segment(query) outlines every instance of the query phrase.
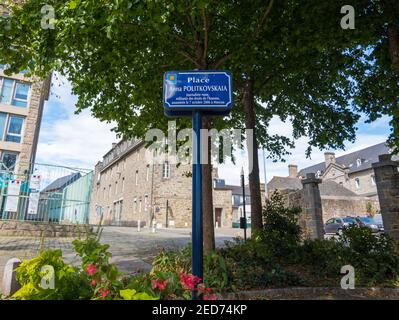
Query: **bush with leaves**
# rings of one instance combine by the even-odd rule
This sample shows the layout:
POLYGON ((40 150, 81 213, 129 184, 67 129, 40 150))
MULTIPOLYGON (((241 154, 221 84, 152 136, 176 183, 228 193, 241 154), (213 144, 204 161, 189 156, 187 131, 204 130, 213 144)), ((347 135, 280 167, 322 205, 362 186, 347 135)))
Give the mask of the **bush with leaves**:
POLYGON ((65 263, 62 258, 62 254, 61 250, 42 250, 37 257, 29 260, 24 260, 16 270, 18 282, 21 284, 21 288, 12 296, 13 299, 32 300, 60 300, 83 299, 90 299, 92 292, 89 284, 86 280, 84 275, 77 269, 65 263), (54 271, 54 275, 46 269, 46 265, 52 267, 54 271), (45 284, 51 284, 51 277, 54 277, 54 288, 45 284))
POLYGON ((341 237, 341 241, 345 244, 345 260, 347 264, 351 264, 355 269, 356 282, 360 285, 370 286, 378 284, 391 284, 399 280, 399 259, 398 242, 386 234, 374 235, 369 228, 354 226, 345 229, 341 237))
POLYGON ((301 209, 296 207, 286 207, 284 203, 282 195, 277 191, 271 195, 263 212, 263 219, 264 223, 262 232, 258 235, 262 242, 265 243, 270 254, 277 257, 289 257, 295 253, 301 239, 301 229, 298 223, 298 220, 301 209))

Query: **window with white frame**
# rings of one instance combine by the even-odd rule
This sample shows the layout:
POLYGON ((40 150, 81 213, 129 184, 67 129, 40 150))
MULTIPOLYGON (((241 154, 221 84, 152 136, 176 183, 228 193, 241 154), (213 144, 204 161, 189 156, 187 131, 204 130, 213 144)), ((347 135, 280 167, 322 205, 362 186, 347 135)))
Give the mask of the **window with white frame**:
POLYGON ((165 180, 166 179, 170 177, 170 165, 168 161, 165 161, 163 164, 162 176, 165 180))
POLYGON ((360 180, 361 179, 357 178, 355 180, 355 185, 356 189, 359 189, 360 187, 360 180))
POLYGON ((119 194, 118 193, 118 183, 116 180, 115 185, 115 195, 119 194))
POLYGON ((357 159, 356 164, 357 162, 357 167, 361 166, 362 162, 361 159, 357 159))
POLYGON ((29 84, 19 81, 7 78, 0 78, 0 93, 1 91, 0 99, 0 103, 13 105, 17 107, 27 107, 30 88, 29 84))
POLYGON ((138 183, 138 170, 136 170, 135 175, 135 184, 137 187, 138 183))
POLYGON ((0 112, 0 141, 3 140, 9 142, 13 142, 20 143, 22 139, 22 134, 24 121, 24 117, 0 112))
POLYGON ((15 169, 18 158, 18 153, 6 151, 1 151, 0 160, 0 170, 10 171, 14 171, 15 169))
POLYGON ((123 176, 122 181, 122 192, 124 192, 125 184, 125 179, 123 176))

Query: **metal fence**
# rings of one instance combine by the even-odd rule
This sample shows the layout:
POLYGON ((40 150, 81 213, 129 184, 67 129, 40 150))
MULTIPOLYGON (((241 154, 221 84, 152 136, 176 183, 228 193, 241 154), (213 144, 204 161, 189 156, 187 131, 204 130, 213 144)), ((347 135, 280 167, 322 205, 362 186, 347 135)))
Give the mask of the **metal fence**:
POLYGON ((55 165, 35 163, 31 168, 30 173, 15 173, 11 171, 0 170, 0 220, 10 220, 37 221, 50 223, 83 224, 88 223, 88 218, 93 178, 93 171, 88 169, 77 168, 55 165))

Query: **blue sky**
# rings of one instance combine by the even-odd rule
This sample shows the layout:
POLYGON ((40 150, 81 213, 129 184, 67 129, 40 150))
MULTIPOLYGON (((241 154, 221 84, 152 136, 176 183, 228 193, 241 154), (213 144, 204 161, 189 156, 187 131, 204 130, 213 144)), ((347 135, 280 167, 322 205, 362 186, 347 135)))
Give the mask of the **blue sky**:
MULTIPOLYGON (((112 124, 103 123, 91 116, 90 112, 86 110, 78 115, 74 114, 77 98, 71 94, 71 86, 66 80, 53 77, 53 82, 50 99, 45 103, 37 155, 37 162, 43 163, 64 165, 91 169, 111 147, 112 143, 117 141, 115 134, 111 132, 112 124)), ((291 150, 291 155, 286 158, 286 162, 273 163, 270 159, 266 161, 267 180, 275 176, 287 176, 288 172, 287 166, 291 163, 298 165, 300 169, 324 160, 324 151, 314 150, 310 159, 306 159, 305 152, 308 140, 304 137, 296 141, 296 147, 291 150)), ((365 124, 363 117, 358 125, 357 140, 353 143, 345 143, 346 151, 339 150, 335 151, 337 156, 385 141, 389 134, 389 118, 383 118, 371 124, 365 124)), ((237 159, 236 165, 229 163, 219 166, 219 177, 225 179, 228 184, 239 184, 239 176, 242 165, 246 171, 247 165, 245 150, 236 153, 237 159)), ((269 130, 270 134, 278 133, 291 137, 292 129, 289 123, 283 123, 277 118, 272 118, 269 130)), ((264 181, 262 152, 259 152, 261 181, 264 181)))

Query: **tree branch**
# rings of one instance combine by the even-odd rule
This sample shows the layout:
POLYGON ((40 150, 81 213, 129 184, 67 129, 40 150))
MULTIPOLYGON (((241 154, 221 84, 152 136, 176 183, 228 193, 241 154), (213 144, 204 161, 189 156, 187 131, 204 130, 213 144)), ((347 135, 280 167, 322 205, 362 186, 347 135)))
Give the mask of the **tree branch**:
POLYGON ((183 51, 179 50, 177 50, 177 54, 178 53, 184 57, 189 61, 193 63, 196 67, 200 69, 201 68, 198 62, 191 56, 187 53, 183 51))
MULTIPOLYGON (((242 46, 240 48, 237 52, 246 48, 254 42, 259 34, 271 11, 274 3, 274 0, 270 0, 268 5, 265 9, 259 22, 256 28, 246 43, 242 46)), ((233 53, 230 52, 218 60, 214 65, 214 69, 215 69, 219 68, 222 64, 233 56, 233 53)))

